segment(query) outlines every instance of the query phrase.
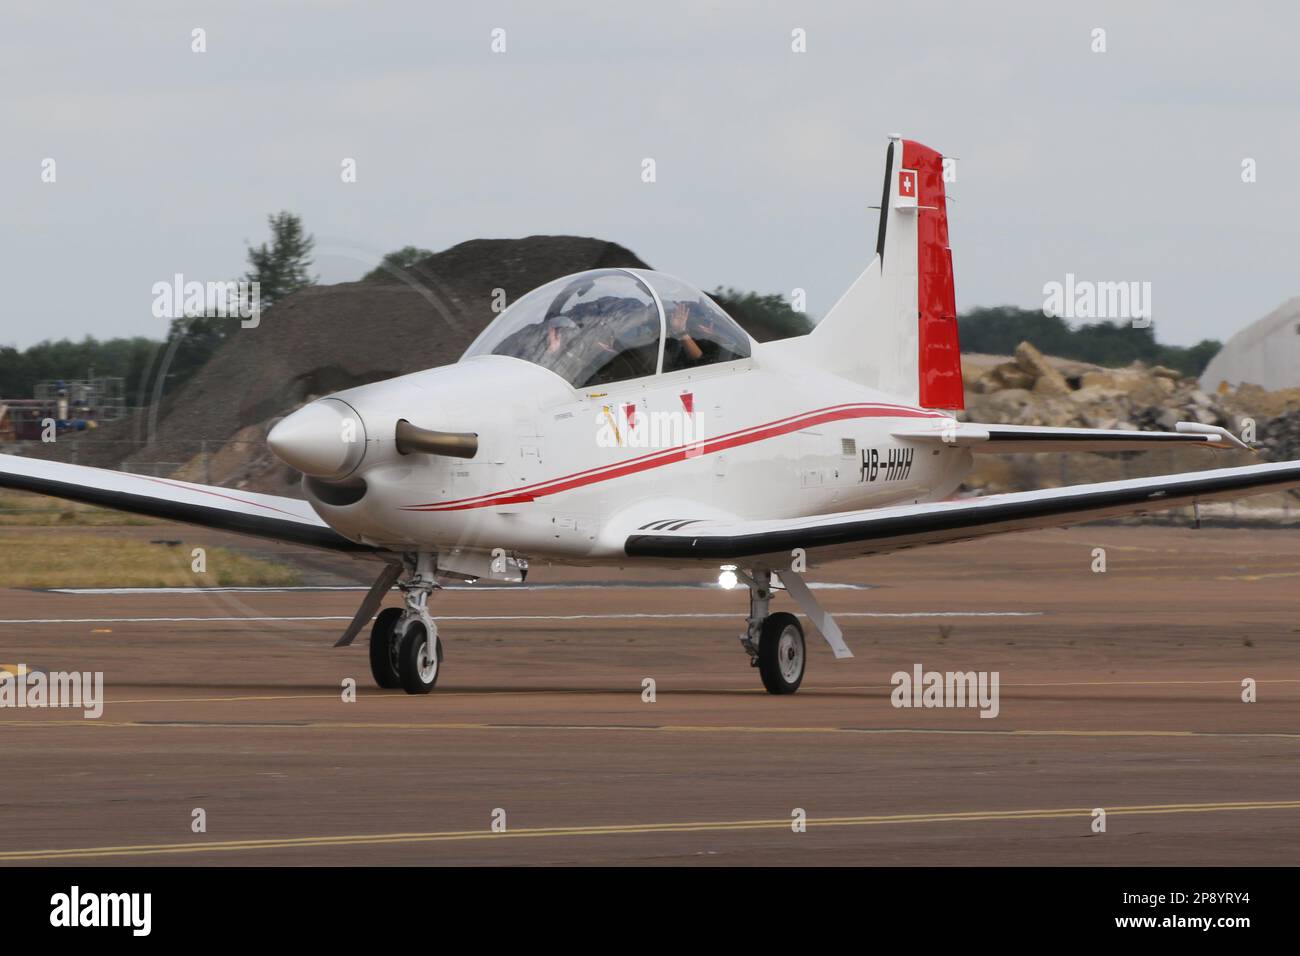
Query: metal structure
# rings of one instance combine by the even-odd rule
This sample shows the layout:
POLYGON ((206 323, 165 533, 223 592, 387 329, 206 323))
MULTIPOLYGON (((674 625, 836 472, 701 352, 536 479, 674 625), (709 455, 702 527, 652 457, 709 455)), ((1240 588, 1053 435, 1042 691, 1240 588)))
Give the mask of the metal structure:
POLYGON ((58 405, 66 399, 68 415, 61 416, 66 419, 91 418, 100 422, 116 421, 126 416, 128 409, 125 394, 125 380, 121 377, 108 376, 79 379, 49 380, 38 382, 34 389, 34 396, 36 400, 58 405))

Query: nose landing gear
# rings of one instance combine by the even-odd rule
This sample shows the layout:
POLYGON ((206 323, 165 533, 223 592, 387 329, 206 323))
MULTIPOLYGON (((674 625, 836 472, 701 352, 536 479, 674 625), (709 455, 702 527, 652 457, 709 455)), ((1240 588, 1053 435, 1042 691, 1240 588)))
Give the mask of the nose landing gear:
POLYGON ((404 596, 405 608, 387 608, 376 617, 370 636, 370 665, 375 683, 382 688, 402 688, 412 694, 427 694, 434 689, 444 655, 436 624, 427 611, 427 601, 436 587, 436 554, 422 553, 405 559, 406 579, 397 583, 404 596))

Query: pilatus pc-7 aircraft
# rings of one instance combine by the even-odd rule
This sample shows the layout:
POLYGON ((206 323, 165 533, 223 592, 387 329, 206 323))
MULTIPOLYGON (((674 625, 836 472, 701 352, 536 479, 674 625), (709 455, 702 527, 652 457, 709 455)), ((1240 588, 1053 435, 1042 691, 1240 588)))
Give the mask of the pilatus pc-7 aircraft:
POLYGON ((772 694, 796 692, 805 673, 805 637, 796 615, 770 609, 776 591, 785 590, 839 658, 851 657, 838 627, 803 582, 803 567, 840 559, 1300 487, 1299 461, 951 500, 979 453, 1133 450, 1184 444, 1215 448, 1245 447, 1226 430, 1187 422, 1171 433, 958 423, 963 391, 941 154, 916 142, 893 138, 888 148, 875 258, 815 329, 806 336, 758 344, 699 290, 660 272, 604 268, 554 280, 517 300, 486 328, 457 363, 351 389, 311 402, 277 423, 267 438, 274 454, 303 475, 304 500, 0 455, 0 485, 153 516, 371 557, 383 567, 338 645, 349 645, 371 618, 370 663, 378 686, 427 694, 437 682, 443 654, 429 600, 443 580, 520 580, 532 562, 621 567, 634 564, 721 569, 749 588, 749 612, 740 643, 772 694), (405 604, 376 612, 394 585, 405 604))

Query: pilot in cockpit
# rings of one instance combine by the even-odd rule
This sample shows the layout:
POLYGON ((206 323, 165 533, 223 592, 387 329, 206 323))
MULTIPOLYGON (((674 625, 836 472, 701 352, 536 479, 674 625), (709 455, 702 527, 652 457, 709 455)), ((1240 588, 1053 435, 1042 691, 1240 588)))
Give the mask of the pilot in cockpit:
POLYGON ((544 322, 546 337, 545 355, 551 357, 557 356, 562 353, 569 344, 574 333, 578 331, 578 326, 572 319, 566 316, 553 316, 544 322))
POLYGON ((720 347, 717 340, 713 312, 699 303, 678 300, 673 307, 668 323, 670 338, 666 344, 664 364, 665 370, 685 368, 709 364, 718 360, 720 347))
POLYGON ((555 372, 570 382, 582 367, 581 357, 576 346, 580 340, 581 329, 573 319, 567 316, 560 315, 547 318, 543 323, 544 341, 541 352, 530 359, 555 372))

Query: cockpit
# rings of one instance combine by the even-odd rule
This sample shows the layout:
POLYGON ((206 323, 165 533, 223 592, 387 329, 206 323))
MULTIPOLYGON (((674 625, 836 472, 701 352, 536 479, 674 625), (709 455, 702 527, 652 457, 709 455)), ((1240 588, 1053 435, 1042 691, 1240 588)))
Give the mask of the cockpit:
POLYGON ((746 333, 704 293, 668 275, 646 270, 600 269, 557 279, 526 294, 497 317, 469 347, 462 359, 490 354, 510 356, 543 366, 561 376, 575 389, 749 358, 752 341, 746 333))

